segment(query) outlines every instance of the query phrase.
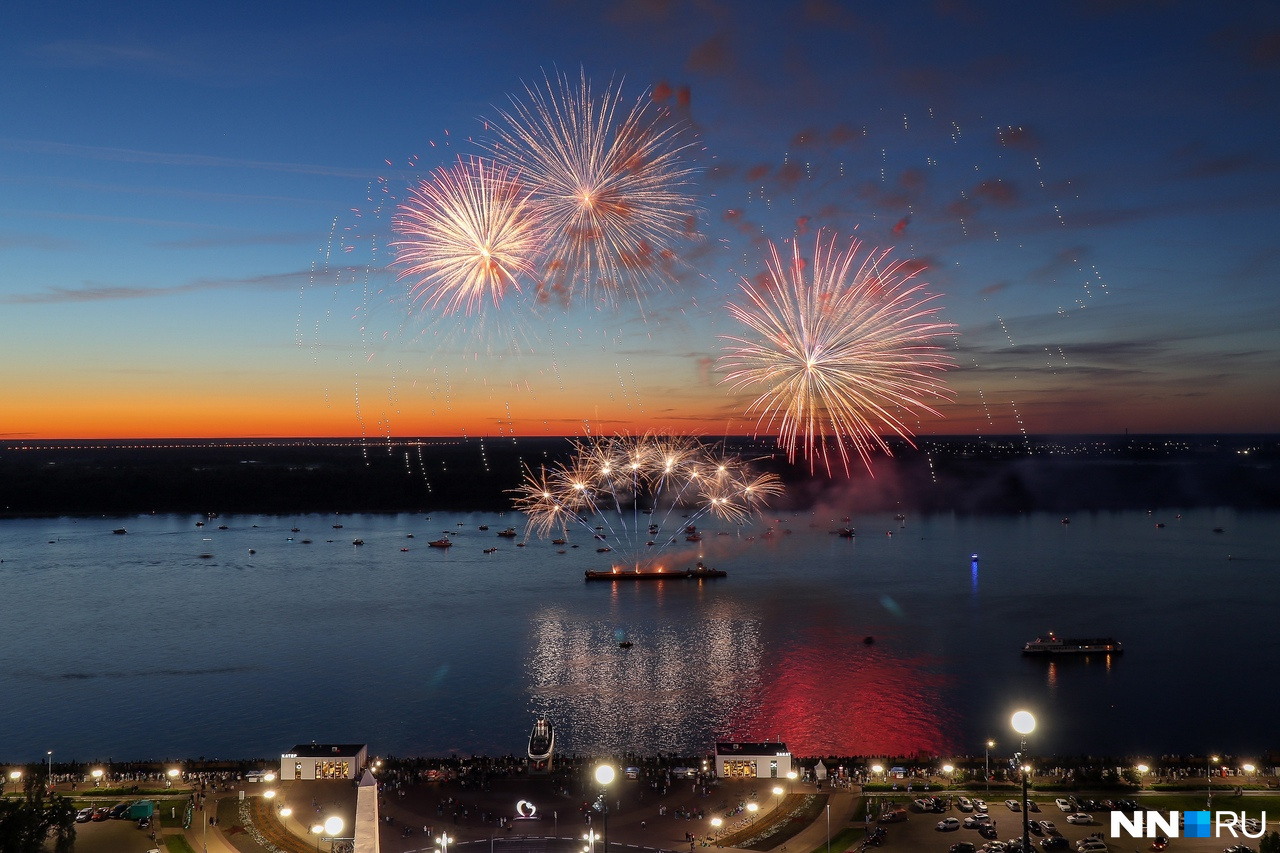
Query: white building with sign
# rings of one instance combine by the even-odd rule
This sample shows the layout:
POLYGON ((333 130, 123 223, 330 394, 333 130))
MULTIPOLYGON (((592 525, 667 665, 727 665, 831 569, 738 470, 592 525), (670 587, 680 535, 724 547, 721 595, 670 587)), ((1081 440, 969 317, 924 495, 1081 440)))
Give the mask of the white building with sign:
POLYGON ((778 742, 750 743, 722 742, 715 745, 715 772, 718 778, 787 778, 787 774, 792 771, 792 757, 785 744, 778 742))
POLYGON ((281 756, 280 780, 356 779, 367 763, 367 744, 319 744, 313 743, 296 746, 281 756))

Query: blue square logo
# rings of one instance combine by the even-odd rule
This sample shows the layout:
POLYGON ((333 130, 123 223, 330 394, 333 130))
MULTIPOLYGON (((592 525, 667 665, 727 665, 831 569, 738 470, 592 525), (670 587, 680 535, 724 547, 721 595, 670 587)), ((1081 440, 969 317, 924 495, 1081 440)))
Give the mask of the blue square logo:
POLYGON ((1189 838, 1209 838, 1210 834, 1211 813, 1207 811, 1187 811, 1183 813, 1184 823, 1183 836, 1189 838))

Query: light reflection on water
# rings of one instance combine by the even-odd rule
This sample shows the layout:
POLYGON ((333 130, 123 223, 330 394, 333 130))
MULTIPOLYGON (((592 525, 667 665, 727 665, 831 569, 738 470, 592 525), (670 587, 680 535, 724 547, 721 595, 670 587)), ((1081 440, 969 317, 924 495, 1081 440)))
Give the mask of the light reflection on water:
POLYGON ((702 753, 718 738, 753 740, 780 737, 802 755, 975 751, 1006 728, 1010 707, 1023 704, 1038 713, 1038 747, 1065 752, 1259 750, 1273 731, 1265 703, 1222 703, 1212 690, 1179 693, 1179 715, 1150 715, 1152 697, 1166 697, 1186 671, 1212 671, 1222 684, 1251 684, 1280 654, 1280 634, 1263 630, 1280 604, 1280 513, 1187 512, 1158 530, 1144 511, 1074 516, 1070 527, 1044 515, 984 518, 938 515, 895 525, 886 517, 854 520, 871 534, 845 540, 828 532, 844 525, 835 518, 788 517, 718 536, 710 524, 697 556, 731 573, 725 580, 583 583, 583 570, 604 568, 589 539, 577 550, 534 540, 521 549, 493 533, 521 521, 512 514, 358 515, 334 516, 234 517, 197 529, 194 516, 0 521, 0 696, 11 713, 0 728, 0 760, 26 760, 52 749, 69 758, 271 755, 301 740, 367 741, 376 753, 522 752, 536 712, 552 716, 561 750, 702 753), (1117 658, 1043 661, 1022 658, 1021 643, 1050 629, 1064 635, 1116 635, 1128 650, 1117 658), (454 533, 453 549, 426 548, 443 528, 454 533))
MULTIPOLYGON (((583 620, 559 608, 548 608, 534 615, 533 644, 527 666, 533 710, 559 722, 559 730, 579 751, 599 753, 633 751, 639 743, 656 752, 682 751, 693 738, 706 742, 726 730, 729 717, 743 704, 758 700, 762 645, 759 622, 719 601, 710 601, 692 624, 640 624, 629 626, 624 634, 632 647, 620 648, 613 620, 583 620)), ((659 597, 667 584, 689 581, 645 582, 659 597)), ((610 586, 636 585, 632 580, 610 586)))

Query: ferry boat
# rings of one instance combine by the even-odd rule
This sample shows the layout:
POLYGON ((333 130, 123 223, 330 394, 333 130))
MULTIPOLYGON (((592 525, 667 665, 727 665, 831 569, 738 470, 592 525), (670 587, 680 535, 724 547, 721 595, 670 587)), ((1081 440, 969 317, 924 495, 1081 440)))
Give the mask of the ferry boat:
POLYGON ((1039 637, 1023 646, 1023 654, 1035 655, 1054 654, 1087 654, 1091 653, 1118 654, 1123 652, 1122 644, 1114 638, 1108 637, 1080 638, 1059 638, 1052 631, 1048 635, 1039 637))
POLYGON ((530 762, 530 772, 544 773, 550 770, 554 747, 554 731, 551 721, 544 717, 539 717, 535 723, 530 735, 528 749, 528 755, 530 762))

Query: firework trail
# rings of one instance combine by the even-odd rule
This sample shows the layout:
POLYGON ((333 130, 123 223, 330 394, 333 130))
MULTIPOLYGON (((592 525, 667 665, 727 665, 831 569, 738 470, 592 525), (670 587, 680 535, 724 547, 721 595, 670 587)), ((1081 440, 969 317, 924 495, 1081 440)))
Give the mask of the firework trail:
POLYGON ((521 279, 533 278, 536 256, 544 237, 544 225, 530 204, 530 192, 515 170, 476 158, 460 159, 455 166, 434 171, 429 178, 413 188, 393 219, 393 228, 399 239, 391 244, 397 250, 396 265, 402 267, 397 279, 410 279, 409 294, 415 306, 441 310, 447 315, 464 309, 469 315, 489 299, 496 307, 510 290, 521 293, 521 279))
POLYGON ((550 469, 526 470, 525 482, 516 491, 515 507, 527 515, 526 535, 567 537, 570 527, 581 527, 619 554, 611 559, 615 566, 634 570, 670 557, 668 550, 705 515, 742 523, 762 508, 769 498, 782 493, 782 486, 776 475, 754 473, 748 464, 735 457, 719 458, 710 448, 692 437, 649 432, 641 436, 592 437, 573 442, 574 453, 566 463, 550 469))
POLYGON ((744 337, 723 335, 725 353, 720 360, 732 388, 758 392, 745 413, 758 413, 757 430, 778 430, 778 441, 793 462, 799 448, 813 469, 820 456, 830 475, 829 447, 834 444, 847 475, 852 450, 870 471, 870 454, 877 449, 891 456, 891 450, 879 430, 885 429, 911 442, 911 431, 897 414, 936 413, 925 400, 948 398, 949 392, 935 375, 952 365, 952 359, 931 339, 954 330, 954 325, 936 320, 940 308, 899 261, 887 261, 888 251, 871 250, 855 270, 861 242, 854 240, 846 252, 836 251, 834 235, 825 245, 819 232, 812 265, 805 263, 794 240, 791 260, 785 264, 771 243, 765 282, 757 287, 744 277, 739 286, 747 298, 746 304, 728 304, 730 314, 750 330, 744 337))
POLYGON ((576 87, 565 74, 545 79, 545 89, 526 86, 526 101, 512 97, 512 110, 499 110, 491 148, 496 160, 520 171, 534 189, 533 198, 548 227, 543 298, 554 296, 567 301, 579 295, 613 304, 623 295, 640 298, 644 291, 656 287, 674 261, 673 244, 690 236, 694 203, 688 187, 695 170, 682 159, 690 144, 682 139, 681 126, 667 122, 668 115, 644 95, 628 110, 621 103, 621 87, 607 86, 597 99, 584 72, 576 87))

